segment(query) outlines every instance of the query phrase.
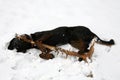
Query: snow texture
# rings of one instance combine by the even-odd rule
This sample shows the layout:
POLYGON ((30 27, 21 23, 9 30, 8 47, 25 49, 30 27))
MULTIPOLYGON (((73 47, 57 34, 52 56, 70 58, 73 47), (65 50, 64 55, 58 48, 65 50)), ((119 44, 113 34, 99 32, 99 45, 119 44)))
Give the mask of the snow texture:
MULTIPOLYGON (((120 32, 119 34, 120 26, 120 0, 0 0, 0 55, 0 80, 120 80, 120 53, 119 55, 120 49, 120 32), (55 58, 50 60, 46 60, 42 59, 39 57, 40 51, 35 49, 28 50, 27 53, 17 53, 16 50, 11 51, 7 49, 10 40, 14 37, 15 33, 22 34, 26 33, 28 34, 33 33, 38 31, 49 30, 56 28, 60 26, 75 26, 79 25, 86 26, 89 28, 101 38, 105 40, 115 39, 115 45, 111 47, 95 44, 95 51, 92 57, 92 62, 88 63, 82 62, 77 61, 77 57, 69 56, 66 60, 65 55, 59 54, 52 52, 55 56, 55 58)), ((68 44, 63 46, 62 47, 69 50, 75 50, 68 44)))

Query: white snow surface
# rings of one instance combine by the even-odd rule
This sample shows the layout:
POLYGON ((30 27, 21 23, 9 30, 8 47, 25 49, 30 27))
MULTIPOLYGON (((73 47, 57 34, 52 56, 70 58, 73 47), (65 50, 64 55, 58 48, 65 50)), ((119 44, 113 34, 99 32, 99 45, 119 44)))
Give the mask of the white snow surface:
MULTIPOLYGON (((120 32, 119 34, 120 26, 120 0, 0 0, 0 55, 0 80, 120 80, 120 46, 120 32), (95 33, 102 39, 107 40, 114 39, 115 41, 115 45, 111 47, 106 46, 97 44, 94 45, 95 49, 94 53, 92 57, 92 62, 87 63, 83 62, 85 61, 79 62, 76 57, 70 56, 66 59, 64 54, 55 55, 58 53, 52 52, 55 56, 55 58, 50 60, 46 60, 42 59, 39 57, 40 51, 35 49, 28 50, 25 54, 23 53, 18 53, 14 50, 8 50, 7 47, 9 43, 10 40, 14 37, 15 33, 22 34, 26 33, 28 34, 33 33, 38 31, 49 30, 56 28, 60 26, 76 26, 79 25, 86 26, 89 28, 95 33), (88 77, 91 73, 94 77, 88 77)), ((73 50, 73 48, 69 45, 65 45, 61 47, 69 50, 73 50)))

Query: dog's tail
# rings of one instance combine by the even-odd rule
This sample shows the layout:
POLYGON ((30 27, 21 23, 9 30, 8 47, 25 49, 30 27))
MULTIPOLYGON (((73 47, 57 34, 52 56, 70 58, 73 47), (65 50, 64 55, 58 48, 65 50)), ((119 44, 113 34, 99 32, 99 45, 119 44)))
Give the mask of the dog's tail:
POLYGON ((96 35, 95 34, 96 38, 96 42, 103 45, 111 46, 115 44, 114 40, 112 39, 108 41, 103 40, 101 39, 96 35))

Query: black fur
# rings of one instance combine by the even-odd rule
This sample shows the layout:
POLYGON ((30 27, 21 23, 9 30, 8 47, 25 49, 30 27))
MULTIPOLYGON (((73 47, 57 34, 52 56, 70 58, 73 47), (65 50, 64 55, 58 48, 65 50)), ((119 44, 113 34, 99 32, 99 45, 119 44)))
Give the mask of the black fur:
MULTIPOLYGON (((18 51, 16 52, 21 52, 25 53, 28 49, 35 48, 35 46, 31 45, 32 44, 18 39, 17 38, 13 38, 10 42, 8 48, 10 50, 16 49, 18 51)), ((26 35, 28 39, 31 39, 27 36, 29 35, 26 35)))
POLYGON ((67 33, 68 27, 60 27, 58 28, 57 28, 53 30, 41 32, 37 32, 33 34, 31 34, 31 36, 34 41, 39 40, 40 40, 45 44, 51 45, 54 46, 61 45, 69 43, 69 38, 70 40, 69 35, 68 31, 67 33))

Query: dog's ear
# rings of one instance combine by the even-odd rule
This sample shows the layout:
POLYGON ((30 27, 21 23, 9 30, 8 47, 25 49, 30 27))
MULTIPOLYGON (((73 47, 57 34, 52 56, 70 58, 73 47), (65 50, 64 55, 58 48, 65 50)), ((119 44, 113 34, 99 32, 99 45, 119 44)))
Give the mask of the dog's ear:
POLYGON ((14 37, 10 42, 8 46, 9 51, 10 50, 12 50, 16 47, 14 47, 15 43, 14 45, 15 39, 14 37))
POLYGON ((24 34, 25 37, 30 40, 31 38, 28 34, 24 34))

